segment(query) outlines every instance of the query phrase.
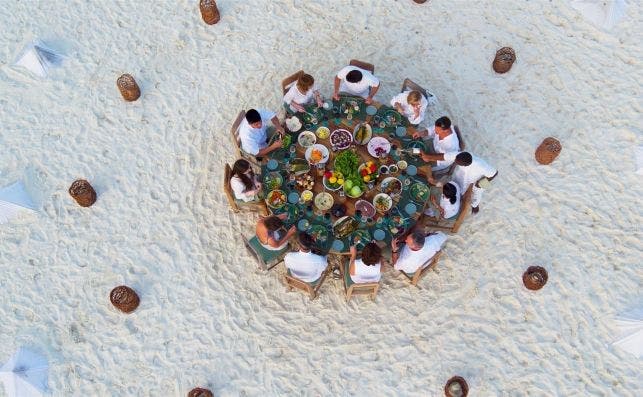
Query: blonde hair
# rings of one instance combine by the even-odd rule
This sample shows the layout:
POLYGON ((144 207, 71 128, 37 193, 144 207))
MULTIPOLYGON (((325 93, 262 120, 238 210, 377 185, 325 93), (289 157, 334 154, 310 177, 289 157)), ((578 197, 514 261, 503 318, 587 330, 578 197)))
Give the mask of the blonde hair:
POLYGON ((313 85, 314 83, 314 78, 310 75, 305 73, 301 75, 297 81, 297 88, 303 93, 307 92, 313 85))
POLYGON ((410 104, 417 104, 421 102, 422 95, 421 94, 419 91, 414 90, 410 92, 409 93, 407 97, 407 102, 410 104))

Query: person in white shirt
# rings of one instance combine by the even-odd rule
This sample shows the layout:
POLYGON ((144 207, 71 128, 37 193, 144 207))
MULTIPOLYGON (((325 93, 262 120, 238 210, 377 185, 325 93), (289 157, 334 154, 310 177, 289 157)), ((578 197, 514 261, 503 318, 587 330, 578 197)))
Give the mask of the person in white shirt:
POLYGON ((264 156, 282 146, 282 140, 278 139, 270 146, 267 145, 268 137, 267 132, 268 126, 268 122, 271 121, 277 131, 280 135, 285 132, 279 121, 275 113, 265 110, 261 110, 249 109, 239 127, 239 136, 241 143, 241 147, 245 152, 258 157, 264 156))
POLYGON ((449 157, 453 157, 456 164, 456 166, 452 174, 452 180, 458 184, 462 192, 466 192, 469 186, 472 185, 472 197, 471 199, 472 213, 476 214, 479 210, 479 205, 481 201, 483 192, 482 180, 486 179, 487 182, 492 180, 498 175, 498 170, 482 159, 467 152, 460 152, 454 158, 452 154, 445 154, 445 158, 449 157))
POLYGON ((372 242, 365 245, 360 259, 356 259, 357 255, 357 251, 355 246, 350 246, 350 259, 348 265, 348 272, 353 283, 376 283, 380 281, 381 275, 381 248, 375 243, 372 242))
POLYGON ((257 201, 257 194, 261 191, 262 187, 253 171, 249 162, 244 159, 239 159, 233 165, 230 181, 230 185, 236 199, 246 202, 257 201))
POLYGON ((268 250, 280 251, 284 249, 288 246, 289 239, 293 236, 296 231, 295 226, 291 226, 288 231, 285 230, 283 222, 286 218, 288 214, 284 213, 277 216, 273 215, 260 218, 256 226, 256 235, 261 245, 268 250))
POLYGON ((459 212, 461 204, 461 193, 458 184, 454 182, 449 182, 443 186, 439 204, 434 196, 430 196, 434 208, 427 208, 424 213, 427 215, 435 217, 439 213, 441 219, 449 219, 457 215, 459 212))
POLYGON ((339 91, 344 92, 350 95, 357 96, 364 98, 367 104, 371 104, 374 96, 380 87, 380 81, 373 74, 366 70, 353 66, 346 66, 338 72, 334 80, 334 92, 333 97, 335 100, 339 100, 339 91))
POLYGON ((395 238, 392 242, 392 259, 395 269, 410 274, 415 272, 423 266, 427 264, 428 260, 434 256, 441 248, 448 237, 442 232, 433 233, 426 236, 420 231, 417 230, 407 236, 404 247, 400 249, 398 241, 395 238))
POLYGON ((292 276, 302 281, 309 283, 313 283, 318 280, 327 267, 328 263, 325 256, 313 254, 312 251, 315 243, 311 235, 301 232, 298 235, 299 251, 286 254, 284 261, 286 268, 289 269, 292 276))
POLYGON ((305 112, 304 105, 307 105, 311 103, 315 100, 319 108, 323 105, 321 96, 312 76, 308 74, 302 74, 296 82, 290 88, 284 96, 283 100, 284 102, 292 112, 305 112))
POLYGON ((412 90, 414 91, 407 90, 397 95, 391 99, 390 103, 397 111, 405 116, 411 124, 416 125, 420 124, 424 120, 425 114, 428 104, 428 100, 418 91, 412 90))
MULTIPOLYGON (((453 162, 453 160, 447 160, 443 158, 436 157, 435 154, 453 153, 456 154, 460 151, 460 143, 454 128, 451 123, 451 121, 448 117, 444 116, 439 118, 435 121, 434 126, 429 128, 424 136, 432 141, 434 153, 422 153, 422 157, 424 161, 436 161, 436 165, 432 167, 432 171, 437 171, 447 169, 453 162)), ((413 135, 416 138, 424 135, 418 131, 413 135)))

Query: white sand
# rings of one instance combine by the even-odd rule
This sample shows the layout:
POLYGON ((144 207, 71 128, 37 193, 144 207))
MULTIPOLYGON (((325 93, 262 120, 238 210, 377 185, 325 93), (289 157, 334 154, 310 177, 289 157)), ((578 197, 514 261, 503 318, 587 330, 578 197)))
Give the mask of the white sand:
POLYGON ((457 373, 468 379, 472 396, 641 396, 643 362, 610 347, 609 316, 641 302, 641 178, 635 174, 635 150, 641 143, 642 7, 632 0, 623 21, 610 33, 598 30, 562 1, 432 1, 420 7, 409 0, 388 1, 220 0, 222 20, 216 27, 203 24, 195 1, 57 2, 5 2, 0 11, 0 185, 22 177, 41 191, 41 212, 0 227, 0 361, 24 345, 45 353, 51 364, 49 384, 55 396, 184 396, 193 386, 209 386, 218 396, 299 395, 439 395, 446 380, 457 373), (222 164, 234 161, 227 131, 239 109, 257 106, 280 107, 280 79, 303 67, 317 78, 327 96, 331 90, 333 73, 353 57, 373 62, 383 85, 377 98, 388 101, 407 76, 427 87, 441 98, 430 119, 446 113, 461 126, 469 149, 499 167, 500 174, 483 200, 481 213, 470 220, 448 242, 439 268, 414 289, 396 272, 386 272, 376 303, 358 297, 346 305, 339 282, 330 280, 312 304, 302 293, 286 293, 281 281, 283 267, 261 274, 240 244, 239 233, 251 235, 254 215, 232 215, 221 190, 222 164), (40 37, 70 57, 48 80, 32 78, 9 67, 27 37, 40 37), (110 289, 123 282, 137 289, 143 302, 133 315, 119 314, 107 300, 110 289), (79 208, 66 193, 69 184, 78 177, 88 178, 99 192, 98 202, 90 209, 79 208), (550 166, 537 166, 532 153, 541 140, 550 134, 562 140, 563 154, 550 166), (520 282, 523 269, 536 263, 549 269, 549 284, 537 293, 527 291, 520 282), (518 60, 508 75, 494 75, 490 65, 496 49, 507 44, 516 49, 518 60), (124 71, 134 75, 144 91, 139 102, 124 103, 114 84, 124 71))

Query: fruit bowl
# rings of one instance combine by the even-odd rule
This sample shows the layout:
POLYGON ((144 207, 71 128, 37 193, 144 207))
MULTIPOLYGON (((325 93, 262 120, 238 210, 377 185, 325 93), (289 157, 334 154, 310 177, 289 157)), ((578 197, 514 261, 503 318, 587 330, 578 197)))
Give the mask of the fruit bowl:
POLYGON ((350 180, 346 180, 344 183, 344 189, 346 196, 347 196, 351 198, 357 198, 361 197, 364 193, 366 189, 362 189, 359 183, 356 184, 355 182, 350 180))
POLYGON ((365 183, 374 182, 379 176, 379 168, 373 161, 369 161, 361 164, 358 168, 358 174, 362 179, 365 183))
POLYGON ((326 171, 322 181, 325 188, 331 191, 336 191, 343 187, 344 181, 343 176, 340 172, 334 171, 326 171))

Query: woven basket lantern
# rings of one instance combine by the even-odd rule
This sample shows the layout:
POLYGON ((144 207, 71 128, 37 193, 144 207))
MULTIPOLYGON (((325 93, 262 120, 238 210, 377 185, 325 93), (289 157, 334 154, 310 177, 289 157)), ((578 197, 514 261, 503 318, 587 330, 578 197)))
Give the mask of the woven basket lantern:
POLYGON ((188 393, 188 397, 213 397, 213 393, 210 390, 202 388, 194 388, 188 393))
POLYGON ((454 376, 448 380, 445 386, 444 391, 446 397, 467 397, 469 389, 467 382, 462 377, 458 376, 454 376))
POLYGON ((216 4, 215 0, 200 0, 199 7, 200 5, 200 11, 203 19, 206 24, 212 25, 217 23, 220 19, 220 14, 216 4))
POLYGON ((418 4, 422 4, 426 2, 428 0, 413 0, 414 2, 418 4))
POLYGON ((508 72, 511 68, 516 59, 515 51, 509 47, 503 47, 497 51, 497 52, 492 65, 495 72, 500 73, 504 73, 508 72))
POLYGON ((525 287, 531 290, 539 290, 547 283, 548 277, 547 271, 543 267, 537 266, 531 266, 523 273, 523 283, 525 287))
POLYGON ((68 191, 70 195, 74 198, 79 205, 83 207, 88 207, 94 204, 97 198, 97 195, 95 191, 88 181, 80 179, 73 182, 68 191))
POLYGON ((126 101, 133 101, 137 100, 140 96, 140 89, 134 78, 129 74, 122 74, 117 80, 117 85, 120 92, 123 97, 126 101))
POLYGON ((139 297, 134 290, 129 287, 125 286, 118 286, 113 289, 110 293, 110 300, 113 305, 118 309, 125 313, 130 313, 134 311, 139 305, 140 301, 139 297))
POLYGON ((562 150, 562 146, 558 140, 551 137, 549 137, 544 139, 542 143, 538 147, 535 152, 535 157, 538 163, 545 165, 549 164, 555 160, 558 156, 562 150))

